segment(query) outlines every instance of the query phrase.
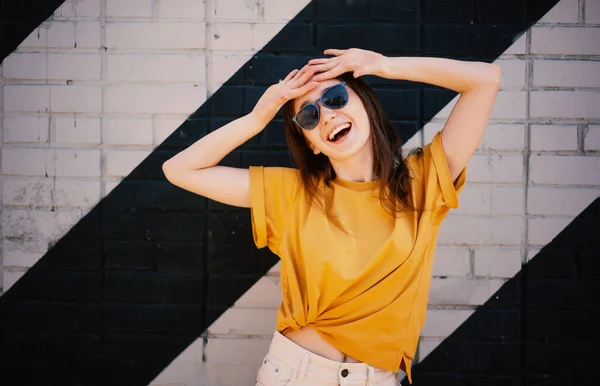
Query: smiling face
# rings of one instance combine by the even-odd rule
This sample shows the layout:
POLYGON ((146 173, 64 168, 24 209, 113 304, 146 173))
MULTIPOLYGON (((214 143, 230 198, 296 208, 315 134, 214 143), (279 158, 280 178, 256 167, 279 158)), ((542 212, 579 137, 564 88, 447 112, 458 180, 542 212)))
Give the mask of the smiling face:
MULTIPOLYGON (((361 100, 354 90, 346 85, 349 97, 348 103, 340 109, 332 110, 324 106, 319 101, 320 121, 313 130, 301 130, 309 146, 315 154, 322 153, 332 160, 343 160, 353 156, 365 149, 370 151, 372 147, 371 129, 367 113, 361 100), (334 142, 329 139, 331 134, 342 128, 347 128, 349 124, 349 130, 346 135, 334 142)), ((298 112, 305 102, 311 103, 320 98, 325 90, 339 83, 339 79, 332 79, 323 82, 309 93, 302 96, 293 101, 294 115, 298 112)), ((347 129, 339 133, 344 134, 347 129)))

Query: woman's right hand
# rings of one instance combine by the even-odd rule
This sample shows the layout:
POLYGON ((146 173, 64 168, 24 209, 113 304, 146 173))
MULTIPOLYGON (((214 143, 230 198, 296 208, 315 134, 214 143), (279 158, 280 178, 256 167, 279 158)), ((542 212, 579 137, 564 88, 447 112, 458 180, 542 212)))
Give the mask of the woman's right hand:
POLYGON ((258 118, 262 122, 266 125, 274 118, 276 114, 283 105, 290 100, 294 99, 303 95, 315 88, 320 83, 315 81, 309 81, 317 70, 314 66, 307 65, 300 70, 295 69, 289 73, 285 79, 269 87, 261 97, 255 106, 251 114, 258 118))

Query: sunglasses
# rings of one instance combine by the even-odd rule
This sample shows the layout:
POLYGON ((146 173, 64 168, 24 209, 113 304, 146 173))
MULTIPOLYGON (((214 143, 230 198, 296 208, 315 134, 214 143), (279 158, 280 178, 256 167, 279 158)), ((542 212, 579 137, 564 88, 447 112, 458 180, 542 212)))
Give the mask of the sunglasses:
POLYGON ((320 110, 317 104, 321 102, 323 106, 327 107, 328 109, 335 110, 342 108, 347 104, 349 97, 348 92, 345 86, 345 82, 341 82, 325 90, 320 98, 313 102, 302 107, 292 119, 299 127, 305 130, 311 130, 318 125, 320 118, 320 110))

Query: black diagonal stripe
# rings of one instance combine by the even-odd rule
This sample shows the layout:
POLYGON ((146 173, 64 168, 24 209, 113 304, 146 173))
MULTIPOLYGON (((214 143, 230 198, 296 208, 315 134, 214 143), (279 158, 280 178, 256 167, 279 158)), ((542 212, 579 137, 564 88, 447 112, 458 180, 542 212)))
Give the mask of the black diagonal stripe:
POLYGON ((65 0, 0 0, 0 63, 22 43, 38 26, 52 15, 65 0))
POLYGON ((591 204, 529 262, 514 278, 507 282, 483 305, 479 307, 471 316, 420 363, 414 367, 414 386, 437 385, 600 385, 598 369, 600 338, 600 248, 598 241, 598 231, 600 227, 600 197, 591 204))
MULTIPOLYGON (((403 1, 323 0, 311 3, 123 181, 64 236, 0 299, 2 352, 10 353, 0 364, 3 376, 10 385, 51 384, 146 385, 260 278, 277 259, 266 250, 256 250, 251 239, 249 212, 225 206, 179 190, 166 182, 161 171, 162 162, 209 131, 249 110, 264 89, 288 71, 330 47, 344 48, 351 46, 377 50, 388 55, 434 55, 492 61, 558 1, 554 0, 530 1, 527 8, 518 0, 403 1)), ((454 96, 447 92, 403 83, 371 79, 404 137, 408 138, 454 96)), ((290 165, 282 135, 280 121, 275 120, 268 129, 226 158, 222 164, 244 167, 253 164, 290 165)))

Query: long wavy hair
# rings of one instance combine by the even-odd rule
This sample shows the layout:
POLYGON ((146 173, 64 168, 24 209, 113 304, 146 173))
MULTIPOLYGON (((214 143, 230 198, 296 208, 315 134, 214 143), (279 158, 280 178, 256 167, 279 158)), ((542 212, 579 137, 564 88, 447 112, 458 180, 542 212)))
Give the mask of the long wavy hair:
MULTIPOLYGON (((344 81, 360 98, 366 111, 371 128, 374 161, 373 166, 373 174, 380 177, 380 198, 381 204, 385 211, 395 217, 406 208, 412 209, 408 200, 410 192, 409 175, 409 170, 402 156, 402 141, 395 127, 386 115, 380 102, 372 87, 360 78, 356 78, 350 73, 345 73, 338 77, 339 81, 344 81)), ((319 189, 321 182, 327 187, 331 187, 330 182, 336 178, 335 172, 327 156, 321 153, 315 155, 309 146, 301 128, 296 125, 292 120, 295 113, 292 101, 288 101, 284 106, 284 121, 285 133, 289 148, 300 174, 302 184, 308 203, 312 204, 317 196, 324 200, 316 200, 318 205, 329 215, 325 203, 325 191, 319 189)))

